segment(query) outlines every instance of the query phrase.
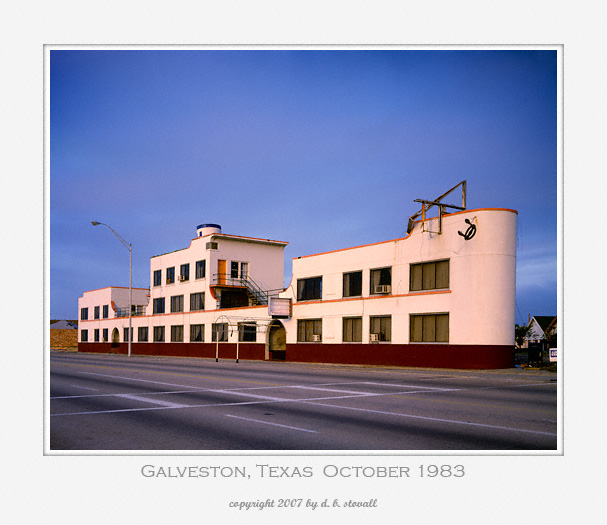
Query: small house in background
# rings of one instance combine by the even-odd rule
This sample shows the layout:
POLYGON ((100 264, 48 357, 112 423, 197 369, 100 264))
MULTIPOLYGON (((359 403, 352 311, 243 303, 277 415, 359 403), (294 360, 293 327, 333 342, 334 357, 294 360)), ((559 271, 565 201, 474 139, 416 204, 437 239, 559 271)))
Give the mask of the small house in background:
POLYGON ((529 330, 526 336, 526 342, 525 346, 529 347, 529 343, 541 343, 544 349, 553 348, 557 346, 557 316, 532 316, 528 323, 529 330))
POLYGON ((59 320, 52 320, 50 321, 51 325, 51 329, 64 329, 77 330, 78 326, 78 325, 77 321, 59 320))

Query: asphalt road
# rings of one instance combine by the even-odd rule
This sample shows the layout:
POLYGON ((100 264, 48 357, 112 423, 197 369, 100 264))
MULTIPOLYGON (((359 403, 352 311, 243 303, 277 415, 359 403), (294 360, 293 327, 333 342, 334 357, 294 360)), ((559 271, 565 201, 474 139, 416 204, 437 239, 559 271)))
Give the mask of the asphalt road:
POLYGON ((85 354, 52 352, 50 359, 49 437, 51 450, 116 451, 158 450, 241 451, 332 451, 347 450, 370 451, 466 451, 557 450, 557 386, 555 374, 517 369, 487 372, 317 365, 284 363, 175 358, 85 354))

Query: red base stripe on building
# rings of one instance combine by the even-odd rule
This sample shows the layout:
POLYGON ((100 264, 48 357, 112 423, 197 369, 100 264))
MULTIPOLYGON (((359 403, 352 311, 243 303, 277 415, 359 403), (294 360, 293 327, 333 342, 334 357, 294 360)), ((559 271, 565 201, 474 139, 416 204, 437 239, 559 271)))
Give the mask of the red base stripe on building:
MULTIPOLYGON (((420 344, 329 344, 301 343, 299 344, 287 344, 285 362, 367 365, 462 369, 504 369, 514 367, 514 347, 507 345, 464 345, 420 344)), ((131 354, 139 355, 209 358, 216 358, 216 343, 132 343, 131 354)), ((78 343, 79 352, 128 354, 128 343, 121 343, 117 346, 107 343, 78 343)), ((266 346, 262 343, 239 343, 238 348, 238 359, 249 360, 264 360, 266 346)), ((219 359, 236 360, 237 345, 234 343, 219 343, 219 359)))

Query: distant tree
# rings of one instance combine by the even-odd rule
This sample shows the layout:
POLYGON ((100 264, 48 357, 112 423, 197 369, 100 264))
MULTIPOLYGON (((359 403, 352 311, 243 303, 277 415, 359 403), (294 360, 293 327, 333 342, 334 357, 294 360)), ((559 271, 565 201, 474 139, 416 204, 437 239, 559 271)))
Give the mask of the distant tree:
POLYGON ((526 337, 530 330, 530 326, 526 325, 521 325, 515 324, 515 340, 516 344, 519 348, 522 347, 526 337))

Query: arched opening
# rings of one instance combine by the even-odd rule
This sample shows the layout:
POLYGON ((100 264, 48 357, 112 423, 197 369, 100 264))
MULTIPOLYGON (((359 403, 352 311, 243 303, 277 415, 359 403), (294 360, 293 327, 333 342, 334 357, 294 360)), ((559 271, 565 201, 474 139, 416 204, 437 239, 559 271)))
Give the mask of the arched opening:
POLYGON ((286 360, 286 331, 282 323, 275 319, 269 326, 268 334, 268 338, 269 360, 286 360))
POLYGON ((111 347, 114 348, 118 348, 120 345, 119 336, 119 332, 117 328, 114 328, 112 332, 111 343, 111 347))

